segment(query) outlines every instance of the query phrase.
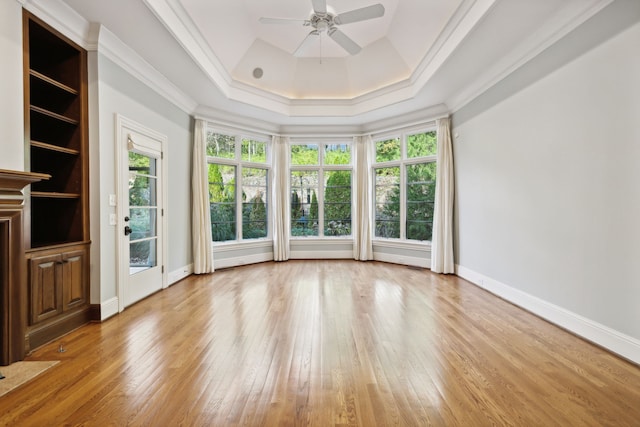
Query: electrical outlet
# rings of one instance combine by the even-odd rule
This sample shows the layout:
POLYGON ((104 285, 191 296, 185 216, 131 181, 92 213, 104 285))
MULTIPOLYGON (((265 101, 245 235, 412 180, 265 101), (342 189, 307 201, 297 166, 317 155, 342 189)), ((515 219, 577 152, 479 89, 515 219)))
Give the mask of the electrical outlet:
POLYGON ((110 194, 109 197, 109 205, 112 206, 116 206, 116 195, 114 194, 110 194))
POLYGON ((117 225, 117 219, 116 214, 110 214, 109 217, 109 224, 113 226, 117 225))

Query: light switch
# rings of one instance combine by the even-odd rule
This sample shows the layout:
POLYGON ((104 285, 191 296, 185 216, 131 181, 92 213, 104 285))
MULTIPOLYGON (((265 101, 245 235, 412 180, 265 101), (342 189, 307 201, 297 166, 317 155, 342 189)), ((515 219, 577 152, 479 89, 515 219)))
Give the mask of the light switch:
POLYGON ((109 225, 115 226, 116 224, 117 226, 117 219, 116 214, 110 214, 109 219, 109 225))
POLYGON ((109 205, 112 206, 116 206, 116 195, 114 194, 110 194, 109 197, 109 205))

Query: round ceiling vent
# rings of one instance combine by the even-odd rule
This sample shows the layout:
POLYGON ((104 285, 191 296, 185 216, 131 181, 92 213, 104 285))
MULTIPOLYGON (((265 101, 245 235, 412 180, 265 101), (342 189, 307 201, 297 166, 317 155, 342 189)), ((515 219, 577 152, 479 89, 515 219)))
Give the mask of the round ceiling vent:
POLYGON ((257 79, 260 79, 263 75, 263 69, 259 67, 255 67, 253 71, 253 77, 257 79))

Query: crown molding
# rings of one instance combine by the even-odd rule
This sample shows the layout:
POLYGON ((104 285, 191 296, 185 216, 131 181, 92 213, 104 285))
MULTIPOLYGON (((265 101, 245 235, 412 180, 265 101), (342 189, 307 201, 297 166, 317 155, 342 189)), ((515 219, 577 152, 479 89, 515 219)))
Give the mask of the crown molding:
POLYGON ((90 50, 87 42, 90 31, 90 23, 65 3, 59 0, 17 0, 27 10, 42 20, 69 39, 86 50, 90 50))
POLYGON ((90 23, 61 0, 24 0, 23 4, 26 9, 50 25, 62 34, 85 49, 91 51, 98 51, 170 102, 188 114, 192 113, 197 108, 197 103, 191 98, 179 89, 170 81, 119 39, 105 27, 97 23, 90 23))
POLYGON ((481 75, 464 90, 448 101, 451 111, 454 112, 459 110, 507 77, 574 30, 614 1, 615 0, 585 0, 583 11, 576 15, 574 9, 566 8, 556 15, 534 34, 525 40, 510 53, 481 75))
POLYGON ((416 95, 488 11, 497 0, 466 0, 456 12, 431 53, 420 65, 418 72, 406 79, 352 98, 344 99, 296 99, 266 91, 233 79, 201 34, 178 0, 143 0, 145 4, 192 58, 228 100, 251 105, 288 117, 351 117, 363 114, 411 99, 416 95))
POLYGON ((188 114, 192 114, 197 109, 197 102, 187 95, 141 57, 132 49, 105 27, 100 25, 98 40, 98 51, 144 84, 188 114))

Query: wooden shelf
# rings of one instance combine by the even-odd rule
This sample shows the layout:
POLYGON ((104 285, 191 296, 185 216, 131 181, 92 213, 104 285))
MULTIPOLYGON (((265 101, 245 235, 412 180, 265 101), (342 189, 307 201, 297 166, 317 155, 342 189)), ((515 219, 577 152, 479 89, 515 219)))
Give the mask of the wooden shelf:
POLYGON ((63 147, 38 141, 30 141, 31 146, 46 150, 73 155, 78 155, 81 153, 77 150, 63 147))
POLYGON ((37 106, 31 105, 30 110, 51 118, 67 123, 73 125, 77 125, 79 124, 78 120, 75 120, 62 115, 58 114, 37 106))
POLYGON ((81 194, 73 193, 49 192, 36 191, 31 191, 31 198, 38 198, 61 199, 79 199, 81 194))
POLYGON ((62 90, 72 95, 78 95, 78 91, 62 83, 39 72, 34 70, 30 70, 29 73, 32 76, 57 88, 62 90))

